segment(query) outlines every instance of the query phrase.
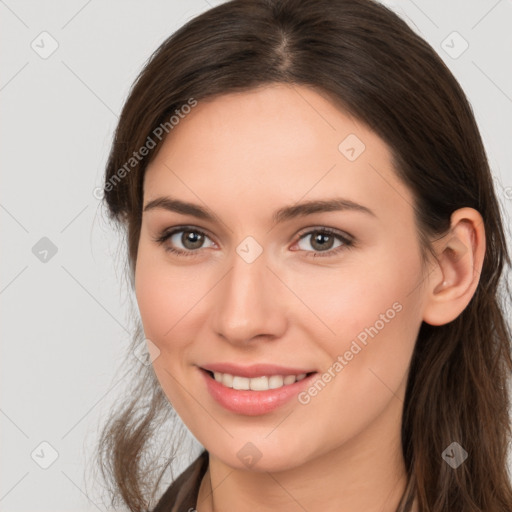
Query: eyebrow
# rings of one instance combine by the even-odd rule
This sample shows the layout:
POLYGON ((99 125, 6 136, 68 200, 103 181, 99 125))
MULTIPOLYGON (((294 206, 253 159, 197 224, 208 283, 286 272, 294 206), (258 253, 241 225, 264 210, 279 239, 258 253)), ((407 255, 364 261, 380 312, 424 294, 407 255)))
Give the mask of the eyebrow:
MULTIPOLYGON (((323 212, 342 211, 355 211, 364 213, 376 217, 375 213, 367 207, 343 198, 336 198, 325 200, 314 200, 305 202, 290 206, 283 207, 275 212, 272 217, 273 223, 277 224, 295 218, 323 212)), ((214 215, 204 208, 198 205, 186 202, 169 197, 162 196, 148 202, 144 207, 143 212, 155 209, 163 209, 172 212, 193 216, 200 219, 214 222, 215 218, 214 215)))

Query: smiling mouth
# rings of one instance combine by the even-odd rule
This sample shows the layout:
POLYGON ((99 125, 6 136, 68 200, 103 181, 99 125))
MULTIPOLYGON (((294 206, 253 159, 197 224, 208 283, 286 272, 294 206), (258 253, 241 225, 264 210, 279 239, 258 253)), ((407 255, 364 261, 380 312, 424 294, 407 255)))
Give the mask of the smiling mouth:
POLYGON ((318 372, 303 373, 295 375, 264 375, 250 378, 227 373, 215 372, 205 369, 201 369, 213 379, 227 388, 231 388, 235 390, 265 391, 282 388, 293 384, 304 379, 318 372))

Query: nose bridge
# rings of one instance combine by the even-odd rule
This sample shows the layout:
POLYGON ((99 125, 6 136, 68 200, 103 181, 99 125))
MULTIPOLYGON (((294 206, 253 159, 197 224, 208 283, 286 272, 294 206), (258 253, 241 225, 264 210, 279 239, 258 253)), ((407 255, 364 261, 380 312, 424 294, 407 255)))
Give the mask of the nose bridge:
POLYGON ((249 241, 240 244, 233 255, 229 272, 219 285, 215 299, 216 303, 214 319, 214 327, 217 333, 232 343, 244 343, 257 336, 275 337, 280 336, 286 320, 282 311, 279 306, 276 278, 267 266, 268 262, 265 253, 261 251, 257 255, 255 246, 249 241))

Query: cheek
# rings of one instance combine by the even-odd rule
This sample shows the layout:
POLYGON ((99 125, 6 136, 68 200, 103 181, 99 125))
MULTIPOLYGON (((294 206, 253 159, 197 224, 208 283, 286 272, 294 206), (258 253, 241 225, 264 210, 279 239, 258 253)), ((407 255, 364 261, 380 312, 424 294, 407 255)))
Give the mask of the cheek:
MULTIPOLYGON (((182 388, 178 383, 183 380, 183 365, 185 361, 184 354, 188 344, 186 336, 178 335, 189 318, 185 316, 192 307, 192 303, 200 298, 200 293, 193 286, 187 287, 187 279, 183 277, 184 272, 168 264, 163 257, 152 248, 147 249, 140 244, 135 275, 135 293, 144 331, 145 337, 155 344, 159 351, 158 356, 153 361, 153 369, 163 391, 174 408, 182 412, 187 410, 187 397, 183 395, 182 388)), ((185 415, 189 422, 193 420, 185 415)))
POLYGON ((418 292, 413 293, 420 278, 421 262, 413 246, 405 253, 388 246, 365 260, 355 257, 347 261, 347 265, 341 265, 339 271, 315 272, 314 287, 307 276, 300 281, 303 285, 297 294, 307 298, 306 302, 321 322, 315 322, 311 332, 312 339, 320 340, 333 363, 339 356, 345 354, 350 366, 367 367, 376 362, 379 367, 385 361, 394 360, 386 367, 401 371, 407 366, 421 321, 421 311, 418 292))
POLYGON ((184 307, 192 298, 194 287, 187 289, 178 269, 172 269, 157 252, 161 251, 146 247, 142 242, 139 249, 135 275, 135 293, 146 337, 158 346, 161 352, 168 350, 169 344, 164 341, 171 338, 175 327, 185 312, 184 307))
POLYGON ((139 255, 136 272, 135 281, 135 289, 136 297, 146 337, 150 339, 159 346, 165 334, 172 326, 172 316, 168 313, 174 310, 173 305, 172 294, 166 293, 166 286, 159 277, 157 268, 146 263, 143 256, 139 255))
POLYGON ((319 378, 320 382, 311 386, 301 398, 301 403, 310 404, 319 419, 323 437, 331 439, 350 436, 366 427, 391 404, 398 405, 402 399, 401 395, 421 321, 420 294, 412 293, 421 268, 420 262, 413 249, 404 257, 408 263, 404 265, 392 251, 383 252, 367 264, 358 263, 339 271, 333 283, 332 273, 317 281, 314 288, 310 287, 308 304, 329 328, 331 333, 317 321, 309 333, 309 338, 317 341, 325 355, 319 378), (334 402, 337 408, 333 411, 334 402))

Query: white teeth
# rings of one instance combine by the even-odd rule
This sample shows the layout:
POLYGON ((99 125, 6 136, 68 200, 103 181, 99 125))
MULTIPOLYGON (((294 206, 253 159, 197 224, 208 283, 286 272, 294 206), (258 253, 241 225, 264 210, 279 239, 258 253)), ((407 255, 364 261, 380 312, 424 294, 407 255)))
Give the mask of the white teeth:
POLYGON ((257 391, 266 390, 268 389, 268 377, 264 376, 260 377, 250 379, 250 389, 253 390, 257 391))
POLYGON ((229 374, 221 374, 222 376, 222 382, 225 386, 229 387, 233 387, 233 375, 229 374))
POLYGON ((246 390, 250 389, 250 381, 251 379, 243 377, 237 376, 233 376, 233 381, 232 385, 233 389, 242 390, 246 390))
POLYGON ((271 389, 276 389, 303 379, 306 377, 306 372, 298 375, 291 375, 283 376, 279 375, 263 376, 252 378, 248 378, 225 373, 214 372, 214 379, 218 382, 222 383, 224 386, 238 390, 246 390, 263 391, 271 389))
POLYGON ((284 377, 284 385, 288 385, 294 383, 296 380, 296 376, 294 375, 291 375, 284 377))
POLYGON ((279 388, 283 386, 284 384, 284 378, 278 375, 274 375, 269 378, 269 388, 272 389, 279 388))

